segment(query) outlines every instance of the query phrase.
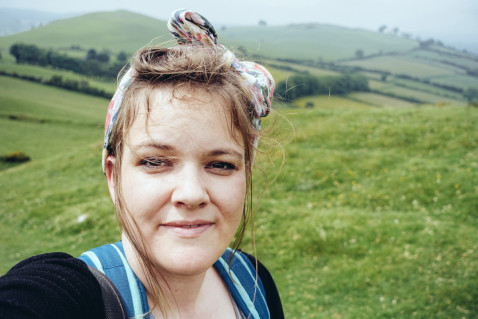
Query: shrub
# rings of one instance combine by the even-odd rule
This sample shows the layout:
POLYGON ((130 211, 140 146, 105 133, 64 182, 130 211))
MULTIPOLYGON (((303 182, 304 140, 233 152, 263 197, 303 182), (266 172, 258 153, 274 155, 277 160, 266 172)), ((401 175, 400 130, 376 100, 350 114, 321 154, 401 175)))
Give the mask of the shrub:
POLYGON ((24 153, 22 152, 16 151, 14 152, 0 157, 0 160, 4 162, 13 163, 21 163, 25 162, 30 161, 30 157, 24 153))

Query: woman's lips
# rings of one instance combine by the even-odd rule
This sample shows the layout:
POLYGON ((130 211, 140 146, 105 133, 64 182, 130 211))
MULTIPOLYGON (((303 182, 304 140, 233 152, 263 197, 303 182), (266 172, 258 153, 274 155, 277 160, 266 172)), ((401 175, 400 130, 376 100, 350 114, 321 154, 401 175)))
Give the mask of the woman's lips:
POLYGON ((160 227, 164 229, 172 232, 176 235, 180 237, 187 238, 192 238, 197 237, 206 231, 215 224, 207 221, 180 221, 178 222, 171 222, 163 224, 162 223, 160 227))

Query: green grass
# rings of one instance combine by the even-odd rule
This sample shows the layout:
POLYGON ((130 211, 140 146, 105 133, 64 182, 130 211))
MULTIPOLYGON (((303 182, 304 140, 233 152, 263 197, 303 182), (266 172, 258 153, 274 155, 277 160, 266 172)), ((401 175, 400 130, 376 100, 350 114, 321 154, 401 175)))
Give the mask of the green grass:
POLYGON ((393 74, 406 74, 415 77, 422 78, 426 78, 449 75, 460 74, 464 74, 464 71, 457 68, 436 62, 423 60, 407 56, 379 56, 374 58, 344 62, 340 63, 344 65, 362 67, 368 69, 379 70, 389 72, 393 74))
POLYGON ((116 88, 114 81, 102 81, 94 79, 68 71, 50 68, 24 64, 17 64, 12 61, 8 61, 0 60, 0 70, 10 73, 16 72, 19 75, 27 75, 41 78, 45 80, 50 80, 52 76, 57 75, 61 76, 63 80, 87 81, 91 87, 93 87, 104 90, 106 92, 110 92, 112 97, 116 88))
POLYGON ((412 53, 411 56, 418 57, 424 59, 428 59, 436 61, 449 61, 464 67, 472 69, 478 69, 478 59, 474 58, 473 60, 469 58, 457 56, 451 52, 449 55, 442 53, 427 51, 419 50, 412 53))
POLYGON ((355 92, 347 95, 347 98, 354 100, 358 102, 374 106, 395 107, 411 107, 416 104, 407 101, 396 98, 385 96, 380 94, 365 92, 355 92))
POLYGON ((0 48, 3 54, 7 54, 9 48, 13 43, 20 42, 34 44, 44 48, 60 48, 64 49, 69 48, 73 45, 78 46, 85 50, 92 48, 99 50, 107 49, 116 52, 125 51, 129 53, 133 53, 139 48, 148 44, 150 40, 159 37, 157 40, 158 43, 171 39, 165 22, 146 16, 125 11, 116 11, 112 12, 97 12, 62 20, 58 20, 44 26, 28 31, 0 38, 0 48))
MULTIPOLYGON (((415 41, 369 31, 344 28, 330 25, 310 24, 301 25, 257 27, 229 27, 224 30, 217 30, 220 41, 229 46, 234 47, 241 45, 246 48, 248 54, 260 54, 271 58, 284 57, 293 57, 297 59, 310 59, 317 61, 319 57, 325 60, 334 60, 353 57, 357 49, 365 50, 367 54, 372 53, 396 51, 407 51, 418 45, 415 41)), ((114 52, 125 51, 131 54, 154 39, 156 43, 161 43, 172 39, 164 21, 157 20, 150 17, 125 11, 103 12, 87 14, 73 18, 56 21, 47 25, 29 31, 0 38, 0 50, 2 54, 6 55, 10 46, 16 42, 32 43, 42 47, 68 49, 73 45, 80 46, 84 51, 93 48, 100 50, 106 49, 114 52)))
POLYGON ((220 32, 221 37, 227 45, 235 46, 242 45, 247 49, 248 54, 259 54, 271 58, 282 58, 309 59, 316 61, 320 58, 325 61, 334 61, 340 59, 354 57, 357 50, 362 49, 367 54, 396 51, 402 52, 407 51, 418 45, 415 41, 369 31, 356 29, 350 29, 324 24, 298 24, 296 25, 262 27, 258 26, 244 27, 232 27, 220 32))
MULTIPOLYGON (((295 127, 296 139, 286 145, 287 161, 280 176, 265 192, 258 214, 257 238, 259 253, 272 270, 284 298, 287 318, 477 318, 478 276, 476 270, 478 266, 478 186, 478 134, 475 128, 478 123, 478 110, 470 108, 442 108, 424 107, 395 109, 338 109, 296 110, 285 113, 295 127)), ((276 128, 280 132, 291 132, 286 125, 276 128)), ((263 166, 266 171, 277 169, 263 166)))
POLYGON ((356 101, 352 100, 339 96, 332 96, 321 95, 317 96, 311 96, 300 98, 294 101, 292 105, 297 107, 304 108, 309 101, 314 104, 313 108, 324 109, 369 109, 370 105, 356 101))
POLYGON ((448 75, 444 76, 441 76, 430 79, 432 83, 433 82, 457 87, 460 87, 464 89, 469 88, 478 88, 478 78, 466 75, 448 75))
MULTIPOLYGON (((258 152, 254 181, 256 190, 265 190, 257 210, 256 239, 259 257, 270 269, 279 288, 287 318, 476 318, 478 314, 478 196, 478 109, 469 107, 431 107, 373 108, 332 96, 311 98, 318 102, 313 110, 283 108, 264 121, 264 131, 271 130, 284 145, 287 159, 279 174, 281 149, 268 146, 274 142, 263 136, 260 144, 268 151, 258 152), (276 178, 266 188, 264 175, 276 178)), ((105 181, 100 168, 102 129, 95 124, 104 117, 107 101, 26 82, 24 88, 18 80, 0 78, 2 87, 9 86, 0 96, 18 104, 6 112, 4 100, 0 103, 2 112, 6 114, 18 109, 24 117, 49 119, 43 123, 13 121, 3 118, 0 127, 2 138, 8 133, 9 143, 21 145, 37 144, 39 132, 49 131, 42 149, 32 161, 0 171, 0 274, 17 262, 33 254, 58 250, 76 255, 92 247, 117 240, 119 235, 105 181), (61 100, 64 107, 54 107, 61 100)), ((249 234, 243 247, 252 252, 249 234)))
POLYGON ((53 121, 66 123, 95 125, 101 127, 103 123, 108 100, 101 98, 94 98, 81 94, 48 86, 3 76, 0 76, 0 117, 7 117, 12 115, 21 118, 32 121, 53 121))
POLYGON ((411 87, 407 87, 397 86, 392 83, 382 85, 375 85, 377 90, 382 93, 388 93, 405 98, 415 99, 421 101, 426 104, 426 103, 435 104, 443 104, 443 103, 455 105, 465 105, 466 103, 462 97, 455 97, 453 93, 448 96, 444 96, 443 91, 439 92, 441 94, 424 92, 411 87))
POLYGON ((386 83, 387 85, 390 83, 400 87, 404 87, 408 88, 427 93, 433 94, 437 96, 443 96, 452 98, 458 100, 464 100, 464 96, 460 93, 444 90, 432 85, 420 82, 405 79, 395 78, 392 77, 390 81, 386 83))

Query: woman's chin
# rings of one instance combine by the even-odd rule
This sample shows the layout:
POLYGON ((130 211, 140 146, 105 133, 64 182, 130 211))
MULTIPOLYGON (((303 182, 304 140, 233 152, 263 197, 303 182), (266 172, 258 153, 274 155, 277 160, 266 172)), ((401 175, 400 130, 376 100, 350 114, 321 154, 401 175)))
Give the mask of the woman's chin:
POLYGON ((220 250, 219 249, 213 250, 208 250, 203 247, 192 247, 184 248, 184 247, 168 254, 163 252, 154 257, 157 269, 164 275, 169 274, 179 276, 195 276, 204 273, 213 266, 213 265, 226 249, 220 250))

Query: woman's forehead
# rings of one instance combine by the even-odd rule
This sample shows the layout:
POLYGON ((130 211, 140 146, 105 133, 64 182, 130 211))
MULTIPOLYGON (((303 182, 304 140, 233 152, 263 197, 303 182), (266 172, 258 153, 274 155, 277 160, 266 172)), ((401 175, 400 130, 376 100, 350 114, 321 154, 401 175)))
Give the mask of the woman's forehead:
POLYGON ((203 90, 193 90, 164 88, 166 89, 154 89, 149 95, 146 105, 140 106, 139 112, 137 113, 130 131, 130 136, 138 137, 142 135, 143 140, 145 136, 152 137, 158 137, 171 139, 173 134, 176 140, 180 140, 182 135, 185 138, 195 135, 203 138, 214 139, 225 139, 236 142, 241 141, 240 134, 233 124, 231 112, 222 97, 215 97, 210 93, 203 90))

